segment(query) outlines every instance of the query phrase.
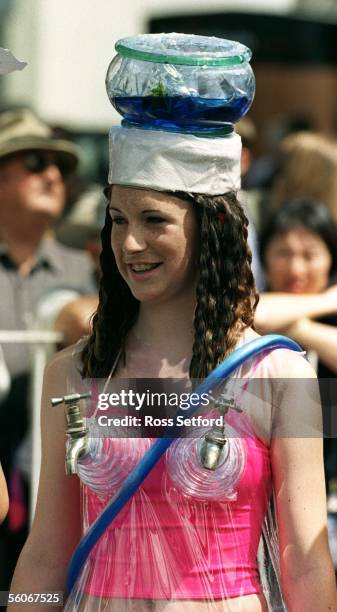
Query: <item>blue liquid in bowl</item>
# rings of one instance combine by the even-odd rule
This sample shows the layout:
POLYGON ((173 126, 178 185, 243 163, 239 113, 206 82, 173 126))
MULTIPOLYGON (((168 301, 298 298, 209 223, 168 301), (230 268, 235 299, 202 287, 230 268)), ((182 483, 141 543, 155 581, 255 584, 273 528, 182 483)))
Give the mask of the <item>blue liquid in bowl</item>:
POLYGON ((205 98, 193 96, 133 96, 125 97, 119 96, 110 98, 112 103, 116 109, 126 120, 140 124, 146 124, 165 129, 184 127, 192 128, 207 127, 220 127, 227 124, 237 122, 247 111, 251 104, 251 99, 243 95, 235 97, 230 100, 205 98))

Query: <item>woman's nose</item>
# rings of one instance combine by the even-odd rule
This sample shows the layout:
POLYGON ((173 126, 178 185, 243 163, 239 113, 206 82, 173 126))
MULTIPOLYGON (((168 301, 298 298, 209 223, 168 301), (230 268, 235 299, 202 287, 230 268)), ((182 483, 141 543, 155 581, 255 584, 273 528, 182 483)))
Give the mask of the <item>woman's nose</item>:
POLYGON ((126 233, 124 239, 122 248, 125 253, 130 253, 142 251, 146 248, 146 242, 144 234, 141 229, 134 226, 129 225, 126 233))
POLYGON ((304 274, 306 270, 305 262, 304 261, 302 257, 292 257, 290 260, 289 265, 289 269, 292 274, 296 276, 300 276, 304 274))

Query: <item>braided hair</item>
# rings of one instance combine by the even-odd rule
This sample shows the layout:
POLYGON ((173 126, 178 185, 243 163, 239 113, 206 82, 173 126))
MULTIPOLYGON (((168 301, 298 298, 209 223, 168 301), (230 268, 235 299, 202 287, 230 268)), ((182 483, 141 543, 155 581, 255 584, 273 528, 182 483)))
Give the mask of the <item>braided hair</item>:
MULTIPOLYGON (((189 201, 194 208, 200 232, 200 247, 199 276, 196 291, 196 307, 194 321, 194 336, 193 351, 190 367, 190 377, 195 379, 205 377, 228 355, 232 352, 243 329, 253 324, 254 314, 258 299, 251 270, 251 253, 247 243, 248 229, 248 221, 234 193, 218 196, 212 196, 179 192, 174 192, 174 196, 189 201)), ((82 376, 93 377, 107 377, 119 354, 124 352, 126 337, 137 318, 140 303, 132 294, 127 284, 119 273, 111 247, 111 237, 112 221, 107 207, 105 222, 101 235, 102 249, 100 260, 102 272, 99 294, 99 306, 94 316, 92 332, 82 352, 82 376)))

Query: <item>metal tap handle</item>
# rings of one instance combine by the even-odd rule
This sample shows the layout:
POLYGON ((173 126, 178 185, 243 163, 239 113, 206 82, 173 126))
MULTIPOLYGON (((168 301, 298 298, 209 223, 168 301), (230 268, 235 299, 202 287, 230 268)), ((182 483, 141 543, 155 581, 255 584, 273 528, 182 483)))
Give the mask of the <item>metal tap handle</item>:
POLYGON ((214 402, 214 406, 220 410, 218 411, 224 415, 231 409, 241 413, 242 409, 235 403, 235 400, 233 396, 231 398, 227 398, 224 394, 222 394, 217 398, 212 397, 214 396, 210 396, 213 402, 214 402))
POLYGON ((91 392, 81 394, 77 393, 70 394, 63 397, 53 398, 51 400, 51 406, 55 406, 59 405, 63 403, 67 405, 72 404, 77 401, 82 399, 89 398, 93 395, 92 394, 91 392))

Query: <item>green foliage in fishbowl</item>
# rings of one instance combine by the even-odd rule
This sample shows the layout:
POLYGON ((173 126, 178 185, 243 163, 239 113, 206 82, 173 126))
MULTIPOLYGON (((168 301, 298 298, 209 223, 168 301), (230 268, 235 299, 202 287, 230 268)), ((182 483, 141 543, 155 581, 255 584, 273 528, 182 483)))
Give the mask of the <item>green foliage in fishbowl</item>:
POLYGON ((151 90, 151 95, 158 97, 164 97, 168 95, 167 93, 167 89, 165 87, 162 82, 159 82, 157 86, 153 87, 151 90))

